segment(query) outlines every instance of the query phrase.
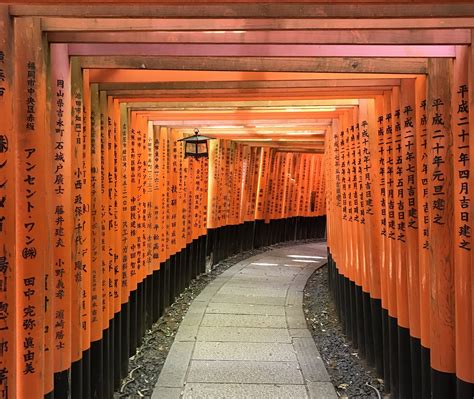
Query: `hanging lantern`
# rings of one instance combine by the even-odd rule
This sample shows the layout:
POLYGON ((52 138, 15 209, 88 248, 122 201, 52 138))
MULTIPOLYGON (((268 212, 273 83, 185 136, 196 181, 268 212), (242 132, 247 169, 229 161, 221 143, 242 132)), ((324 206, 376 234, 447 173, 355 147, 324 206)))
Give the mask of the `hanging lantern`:
POLYGON ((189 156, 193 157, 197 159, 203 157, 208 158, 208 146, 207 142, 213 138, 205 136, 199 135, 199 129, 196 128, 194 131, 194 136, 185 137, 177 141, 184 141, 185 147, 185 158, 189 156))

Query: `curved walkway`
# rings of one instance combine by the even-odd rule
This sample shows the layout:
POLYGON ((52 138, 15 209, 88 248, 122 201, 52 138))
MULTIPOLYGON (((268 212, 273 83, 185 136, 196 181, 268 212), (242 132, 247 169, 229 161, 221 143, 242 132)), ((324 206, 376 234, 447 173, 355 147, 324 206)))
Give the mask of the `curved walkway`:
POLYGON ((329 377, 306 324, 302 308, 303 290, 307 280, 315 270, 326 262, 326 243, 310 243, 272 250, 247 259, 233 266, 210 283, 193 302, 182 322, 161 373, 153 394, 153 399, 189 398, 337 398, 329 377))

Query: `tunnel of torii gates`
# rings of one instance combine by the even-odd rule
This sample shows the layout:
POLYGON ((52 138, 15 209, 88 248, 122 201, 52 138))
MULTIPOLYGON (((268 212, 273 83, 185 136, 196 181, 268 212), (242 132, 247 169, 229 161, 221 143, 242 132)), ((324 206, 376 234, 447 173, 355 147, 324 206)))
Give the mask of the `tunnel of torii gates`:
POLYGON ((368 363, 375 367, 393 398, 472 398, 474 374, 472 219, 470 159, 470 107, 473 103, 473 50, 474 6, 470 1, 406 4, 402 1, 389 4, 322 2, 314 1, 265 4, 240 0, 173 5, 163 2, 101 4, 42 0, 41 4, 13 3, 0 6, 0 398, 111 398, 145 332, 192 280, 221 259, 242 250, 306 238, 327 238, 330 286, 345 333, 368 363), (211 138, 208 159, 184 158, 180 138, 191 135, 196 127, 211 138))

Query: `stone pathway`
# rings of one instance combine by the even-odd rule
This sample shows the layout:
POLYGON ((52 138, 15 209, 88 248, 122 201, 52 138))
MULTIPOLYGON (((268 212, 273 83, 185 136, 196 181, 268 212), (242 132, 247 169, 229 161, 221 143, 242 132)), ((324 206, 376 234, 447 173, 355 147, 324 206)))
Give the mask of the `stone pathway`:
POLYGON ((233 266, 210 283, 193 302, 181 324, 153 393, 153 399, 192 398, 338 398, 307 326, 302 308, 303 290, 306 282, 315 269, 326 262, 326 243, 311 243, 277 249, 249 258, 233 266))

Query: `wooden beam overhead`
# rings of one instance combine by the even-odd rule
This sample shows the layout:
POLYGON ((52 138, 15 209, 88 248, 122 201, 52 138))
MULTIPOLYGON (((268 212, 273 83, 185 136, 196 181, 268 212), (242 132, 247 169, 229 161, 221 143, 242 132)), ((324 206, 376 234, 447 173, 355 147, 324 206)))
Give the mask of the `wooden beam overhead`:
POLYGON ((114 69, 107 68, 103 69, 89 69, 89 78, 91 83, 144 83, 149 84, 167 82, 179 83, 184 82, 189 83, 194 82, 198 84, 214 82, 229 81, 235 82, 250 81, 290 81, 294 80, 303 81, 308 80, 312 81, 337 80, 341 81, 352 80, 396 79, 409 78, 416 78, 418 74, 398 74, 376 73, 357 73, 353 72, 341 73, 295 72, 281 71, 233 71, 199 70, 193 69, 183 70, 169 69, 171 70, 157 69, 114 69))
MULTIPOLYGON (((232 125, 244 125, 244 121, 246 125, 257 125, 261 126, 266 125, 270 126, 289 124, 304 126, 326 126, 332 124, 332 119, 326 118, 321 118, 299 119, 297 118, 289 120, 283 120, 267 119, 251 118, 244 120, 235 118, 235 119, 217 120, 210 118, 198 121, 193 120, 179 119, 179 117, 173 120, 174 119, 161 120, 159 114, 146 113, 147 117, 152 120, 154 125, 159 126, 164 125, 184 128, 207 127, 223 125, 229 126, 232 125)), ((144 113, 139 112, 142 116, 144 113)))
MULTIPOLYGON (((282 140, 291 140, 291 142, 297 144, 304 141, 305 143, 311 140, 317 143, 324 143, 324 135, 312 135, 314 136, 305 135, 299 136, 295 135, 287 136, 289 135, 279 134, 263 135, 247 133, 234 133, 214 132, 208 131, 204 132, 200 130, 200 133, 210 137, 217 138, 233 140, 256 140, 260 139, 264 141, 270 138, 275 141, 282 140)), ((185 133, 192 134, 194 130, 190 129, 187 130, 179 129, 185 133)))
POLYGON ((400 86, 400 79, 389 78, 385 79, 360 79, 344 80, 338 79, 316 80, 284 80, 272 81, 268 80, 256 81, 250 81, 246 80, 238 81, 209 81, 199 82, 195 81, 183 82, 157 82, 135 83, 99 83, 99 89, 108 91, 119 90, 129 91, 138 90, 175 91, 184 90, 199 91, 216 90, 235 90, 242 93, 253 90, 275 90, 284 89, 285 91, 290 89, 295 91, 302 90, 329 89, 331 90, 340 89, 344 90, 366 88, 396 86, 400 86))
MULTIPOLYGON (((277 136, 295 138, 308 138, 308 136, 312 137, 315 135, 323 136, 330 125, 322 126, 298 126, 276 127, 269 126, 261 127, 239 126, 224 126, 204 127, 199 131, 203 134, 216 135, 216 134, 235 135, 251 135, 272 137, 277 136)), ((181 130, 193 133, 191 128, 181 130)))
POLYGON ((263 100, 257 101, 253 100, 237 101, 209 101, 205 102, 197 101, 186 102, 184 107, 182 101, 174 102, 163 101, 157 102, 152 99, 143 97, 131 99, 122 98, 120 102, 127 102, 129 107, 153 107, 159 110, 170 110, 175 109, 179 110, 186 108, 187 112, 192 109, 196 109, 196 113, 211 108, 218 110, 222 109, 231 112, 242 110, 246 110, 258 112, 257 109, 266 108, 275 108, 290 109, 295 113, 294 109, 301 107, 320 107, 324 108, 333 107, 349 107, 358 105, 358 100, 341 98, 335 99, 321 99, 299 100, 263 100))
POLYGON ((305 142, 297 141, 292 142, 290 141, 269 141, 254 139, 256 140, 234 139, 234 141, 238 141, 239 143, 251 146, 257 146, 287 149, 295 148, 302 149, 312 149, 316 148, 324 150, 324 140, 312 141, 305 142))
MULTIPOLYGON (((61 0, 57 1, 53 0, 16 0, 16 4, 67 4, 71 5, 90 4, 105 4, 109 3, 118 4, 133 5, 140 3, 150 5, 158 5, 162 4, 167 5, 171 3, 175 5, 184 5, 189 4, 189 1, 183 0, 141 0, 137 1, 127 0, 61 0)), ((194 4, 223 4, 227 3, 240 4, 268 4, 270 0, 195 0, 194 4)), ((328 0, 286 0, 285 3, 295 3, 299 5, 304 4, 313 4, 315 5, 341 3, 347 3, 347 0, 333 0, 332 2, 328 2, 328 0)), ((449 4, 451 0, 396 0, 391 2, 391 4, 412 4, 415 2, 419 4, 429 3, 430 4, 449 4)), ((353 4, 364 5, 374 3, 379 4, 383 2, 383 0, 351 0, 353 4)), ((457 0, 457 4, 464 3, 469 3, 470 0, 457 0)), ((0 0, 0 3, 8 3, 12 0, 0 0)))
POLYGON ((147 43, 143 44, 139 43, 94 43, 82 44, 74 43, 69 45, 69 55, 74 56, 133 56, 188 57, 379 57, 396 58, 419 57, 423 58, 438 57, 446 57, 451 58, 455 57, 455 46, 450 45, 341 45, 283 44, 174 44, 165 43, 159 44, 147 43))
POLYGON ((277 148, 273 150, 277 152, 283 152, 302 153, 313 153, 322 154, 326 151, 325 150, 324 148, 320 149, 298 148, 287 148, 283 149, 277 148))
POLYGON ((453 29, 449 30, 437 29, 427 30, 417 29, 404 30, 400 29, 388 30, 341 30, 319 31, 283 30, 275 31, 191 31, 128 31, 122 27, 123 31, 117 32, 100 32, 94 31, 72 32, 50 32, 47 39, 53 43, 158 43, 169 44, 173 43, 224 44, 323 44, 349 45, 360 44, 385 45, 419 45, 428 44, 432 45, 455 44, 459 45, 471 43, 471 33, 469 29, 453 29))
POLYGON ((425 74, 427 70, 427 60, 423 58, 405 58, 395 61, 389 58, 325 57, 278 57, 189 57, 115 56, 86 56, 79 58, 82 68, 98 68, 113 69, 117 68, 151 70, 157 69, 172 70, 229 71, 307 72, 328 73, 376 73, 399 74, 425 74))
POLYGON ((474 18, 466 15, 454 18, 402 18, 398 17, 388 18, 360 18, 356 19, 350 18, 337 19, 331 18, 301 18, 302 14, 295 18, 290 19, 284 18, 275 19, 243 18, 196 18, 184 19, 170 18, 164 19, 159 17, 153 18, 146 17, 133 19, 129 17, 123 18, 71 18, 49 17, 41 18, 43 31, 50 31, 70 32, 77 31, 163 31, 219 31, 284 30, 369 30, 373 29, 382 30, 402 30, 441 29, 445 31, 460 28, 465 28, 469 29, 474 27, 474 18))
POLYGON ((115 98, 135 100, 142 98, 148 98, 154 101, 166 101, 181 102, 185 103, 195 101, 216 101, 216 99, 220 99, 228 101, 237 101, 256 100, 263 101, 274 100, 298 101, 303 99, 310 101, 316 99, 338 99, 342 98, 349 99, 372 98, 378 95, 383 95, 383 91, 392 90, 391 86, 369 89, 361 87, 357 90, 353 89, 349 90, 339 89, 332 91, 333 92, 316 90, 304 92, 281 91, 263 92, 258 91, 246 93, 222 93, 217 90, 210 92, 205 92, 179 91, 178 93, 162 91, 121 91, 119 90, 107 91, 107 94, 115 98))
POLYGON ((274 124, 278 124, 282 121, 292 121, 290 122, 300 121, 309 122, 313 124, 321 120, 325 120, 334 118, 338 118, 342 111, 326 112, 299 112, 295 113, 287 112, 288 113, 263 112, 259 113, 243 112, 225 113, 219 114, 206 112, 191 114, 184 111, 178 112, 167 112, 157 111, 153 108, 134 107, 130 109, 138 114, 146 116, 151 120, 168 121, 173 121, 177 124, 181 124, 184 126, 189 126, 183 121, 189 121, 203 125, 209 126, 214 125, 220 125, 237 124, 241 125, 250 124, 257 124, 268 121, 274 124))
MULTIPOLYGON (((288 136, 289 133, 291 137, 301 137, 325 134, 325 132, 331 125, 320 126, 316 125, 298 126, 274 127, 270 125, 266 126, 253 127, 246 125, 235 126, 219 127, 220 126, 208 127, 202 127, 201 133, 212 134, 210 135, 221 134, 239 134, 266 135, 275 135, 288 136)), ((191 131, 191 127, 185 130, 191 131)))
POLYGON ((304 16, 308 18, 416 18, 455 17, 462 18, 474 16, 474 5, 469 1, 444 4, 414 4, 410 2, 409 7, 405 4, 345 4, 320 4, 300 3, 296 4, 284 3, 241 3, 233 2, 225 4, 211 4, 206 0, 198 0, 191 4, 156 4, 146 6, 128 1, 124 5, 116 4, 106 4, 94 5, 90 4, 75 5, 68 1, 63 3, 53 0, 37 0, 37 3, 49 3, 55 6, 41 5, 36 5, 30 0, 28 4, 16 4, 10 5, 10 14, 14 16, 54 16, 77 17, 121 17, 194 18, 198 16, 202 18, 300 18, 304 16))

